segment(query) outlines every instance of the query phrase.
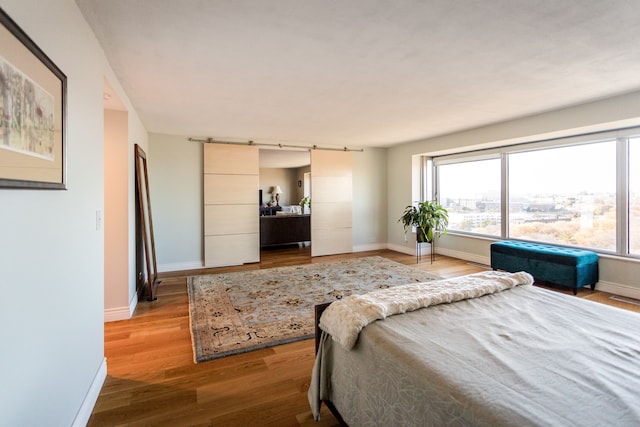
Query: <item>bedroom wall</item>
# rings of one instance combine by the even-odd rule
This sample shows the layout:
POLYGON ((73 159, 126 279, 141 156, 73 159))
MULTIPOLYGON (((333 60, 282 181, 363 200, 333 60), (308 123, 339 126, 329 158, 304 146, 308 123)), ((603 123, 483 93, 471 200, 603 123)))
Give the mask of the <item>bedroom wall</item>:
MULTIPOLYGON (((0 339, 3 344, 0 353, 0 425, 86 425, 106 374, 103 339, 104 291, 104 231, 96 219, 97 212, 104 213, 103 84, 106 76, 122 100, 127 99, 106 60, 98 42, 73 1, 0 0, 0 5, 68 77, 66 137, 67 191, 0 189, 2 236, 0 247, 0 284, 2 291, 0 302, 0 339)), ((146 140, 145 131, 127 100, 130 115, 129 134, 146 140)))
MULTIPOLYGON (((150 133, 149 138, 149 160, 148 164, 149 184, 154 229, 156 256, 159 271, 177 271, 203 267, 204 258, 203 241, 203 220, 203 144, 186 141, 188 137, 150 133)), ((256 193, 256 207, 258 197, 256 193)))
POLYGON ((128 247, 128 235, 129 231, 128 222, 128 164, 127 159, 129 154, 128 135, 128 115, 127 111, 104 110, 104 178, 105 204, 103 217, 105 246, 105 282, 104 289, 105 320, 130 318, 130 299, 128 286, 121 285, 128 283, 129 271, 129 252, 122 249, 128 247))
POLYGON ((355 252, 370 250, 387 249, 387 230, 386 226, 388 211, 387 205, 388 197, 387 182, 388 178, 387 169, 387 148, 365 148, 363 152, 352 152, 353 173, 352 180, 353 184, 352 207, 353 246, 355 252))
POLYGON ((147 160, 153 163, 153 158, 149 152, 149 136, 147 131, 129 100, 118 84, 119 97, 124 104, 128 112, 128 145, 129 149, 128 162, 128 231, 128 244, 129 274, 128 283, 123 283, 120 285, 128 289, 129 310, 132 315, 138 302, 136 287, 137 283, 136 274, 136 247, 135 220, 136 216, 135 191, 135 150, 134 146, 137 144, 144 150, 147 155, 147 160))
POLYGON ((105 321, 113 321, 131 318, 137 304, 136 280, 135 215, 135 177, 134 146, 138 143, 146 152, 148 148, 148 138, 146 130, 128 101, 120 98, 127 111, 104 109, 104 117, 105 159, 104 163, 105 177, 105 211, 103 217, 105 232, 105 300, 104 315, 105 321))
MULTIPOLYGON (((187 141, 188 136, 169 135, 149 133, 149 154, 152 159, 149 163, 150 189, 154 226, 158 271, 175 271, 199 268, 203 266, 202 229, 202 145, 187 141)), ((386 149, 365 149, 363 153, 353 152, 353 241, 354 251, 387 248, 386 221, 386 188, 387 174, 386 149)), ((263 198, 267 198, 268 194, 263 194, 263 198)))
MULTIPOLYGON (((409 253, 415 253, 415 236, 411 234, 405 243, 401 224, 395 221, 404 206, 412 201, 412 165, 415 155, 436 155, 498 146, 617 128, 636 126, 640 125, 640 91, 623 95, 546 113, 416 142, 403 144, 389 149, 388 162, 388 176, 389 218, 387 224, 390 248, 409 253)), ((599 289, 637 298, 640 297, 640 286, 634 278, 640 276, 640 261, 607 256, 601 256, 599 289)), ((438 252, 477 262, 489 263, 489 239, 474 238, 450 234, 438 241, 438 252)))

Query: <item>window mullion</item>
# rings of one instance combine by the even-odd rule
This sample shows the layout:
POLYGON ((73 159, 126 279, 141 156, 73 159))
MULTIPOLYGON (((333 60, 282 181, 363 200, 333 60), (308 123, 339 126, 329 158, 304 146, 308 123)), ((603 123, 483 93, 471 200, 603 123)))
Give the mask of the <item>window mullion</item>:
POLYGON ((501 227, 501 235, 503 239, 509 238, 509 190, 508 159, 508 154, 502 152, 501 161, 501 216, 502 220, 501 227))
POLYGON ((628 255, 630 250, 629 243, 629 208, 630 204, 629 195, 629 140, 626 138, 618 138, 616 148, 616 172, 617 170, 616 179, 617 184, 616 193, 616 203, 617 225, 616 229, 617 237, 617 241, 616 250, 619 255, 628 255))

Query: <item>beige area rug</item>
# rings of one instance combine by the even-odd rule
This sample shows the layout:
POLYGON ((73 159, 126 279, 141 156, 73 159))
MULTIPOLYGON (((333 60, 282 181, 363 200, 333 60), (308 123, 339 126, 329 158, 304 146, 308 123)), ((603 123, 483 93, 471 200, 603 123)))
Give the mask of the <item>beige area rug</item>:
POLYGON ((188 277, 189 306, 194 358, 196 363, 225 356, 310 338, 314 335, 314 305, 333 301, 351 294, 362 294, 373 290, 411 283, 433 280, 440 278, 433 274, 376 256, 324 263, 308 264, 297 266, 188 277))

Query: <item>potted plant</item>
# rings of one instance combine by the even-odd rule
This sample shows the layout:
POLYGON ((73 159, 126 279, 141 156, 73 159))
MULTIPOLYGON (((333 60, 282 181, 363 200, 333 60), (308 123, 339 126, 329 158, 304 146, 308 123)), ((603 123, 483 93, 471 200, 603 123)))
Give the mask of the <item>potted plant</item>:
POLYGON ((311 208, 311 200, 309 196, 306 196, 302 198, 299 204, 303 214, 305 206, 309 206, 309 212, 311 208))
POLYGON ((416 227, 417 241, 422 242, 432 243, 435 236, 446 235, 448 223, 448 211, 434 200, 428 201, 416 202, 406 207, 404 212, 398 221, 403 223, 405 235, 410 227, 416 227))

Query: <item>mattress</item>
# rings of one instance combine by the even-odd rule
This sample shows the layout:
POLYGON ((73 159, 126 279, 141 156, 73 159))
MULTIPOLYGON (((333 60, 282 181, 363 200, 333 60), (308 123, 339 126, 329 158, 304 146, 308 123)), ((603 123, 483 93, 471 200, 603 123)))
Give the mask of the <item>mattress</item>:
POLYGON ((314 415, 318 415, 321 400, 331 401, 347 424, 354 426, 374 425, 551 426, 640 425, 640 314, 531 286, 524 286, 477 298, 425 308, 371 323, 362 330, 354 347, 348 351, 323 333, 312 376, 309 399, 314 415))

